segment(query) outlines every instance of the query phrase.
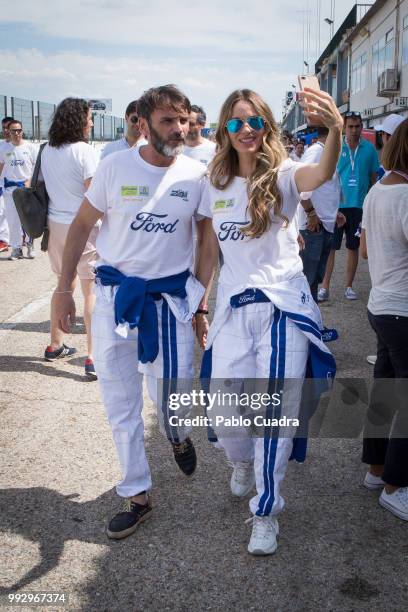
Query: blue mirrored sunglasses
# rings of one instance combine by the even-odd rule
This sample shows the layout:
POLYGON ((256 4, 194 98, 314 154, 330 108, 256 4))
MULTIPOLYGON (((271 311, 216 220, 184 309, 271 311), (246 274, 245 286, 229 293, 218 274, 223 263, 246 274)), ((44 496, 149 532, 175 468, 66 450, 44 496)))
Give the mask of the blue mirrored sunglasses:
POLYGON ((246 122, 250 128, 258 131, 264 128, 265 124, 263 117, 259 116, 252 116, 245 119, 247 120, 243 120, 238 118, 233 118, 227 121, 226 126, 228 132, 232 133, 236 133, 240 131, 246 122))

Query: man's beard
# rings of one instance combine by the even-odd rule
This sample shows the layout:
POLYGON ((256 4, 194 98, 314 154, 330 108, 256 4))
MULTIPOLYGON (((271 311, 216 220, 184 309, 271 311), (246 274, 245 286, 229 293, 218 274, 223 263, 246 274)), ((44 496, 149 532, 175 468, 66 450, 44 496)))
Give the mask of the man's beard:
POLYGON ((187 133, 186 142, 187 144, 191 143, 194 144, 198 142, 200 137, 200 132, 192 132, 194 133, 189 132, 187 133))
POLYGON ((153 146, 157 153, 167 158, 171 158, 175 157, 183 151, 185 142, 184 138, 180 138, 180 144, 174 147, 167 144, 167 141, 163 140, 155 129, 149 124, 150 136, 150 144, 153 146))

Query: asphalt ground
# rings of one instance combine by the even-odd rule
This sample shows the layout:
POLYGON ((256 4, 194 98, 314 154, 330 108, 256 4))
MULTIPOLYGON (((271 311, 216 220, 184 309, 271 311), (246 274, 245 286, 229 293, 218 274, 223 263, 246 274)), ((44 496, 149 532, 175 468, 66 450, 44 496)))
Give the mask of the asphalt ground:
MULTIPOLYGON (((120 506, 113 486, 119 478, 118 462, 96 382, 88 382, 83 375, 85 344, 82 324, 66 341, 78 348, 78 354, 66 361, 46 363, 42 356, 48 342, 50 293, 55 283, 45 254, 40 254, 36 260, 7 261, 4 253, 0 254, 1 317, 0 336, 1 415, 0 550, 0 606, 10 610, 31 609, 7 605, 6 596, 11 593, 69 593, 69 602, 64 609, 105 611, 235 611, 406 610, 408 590, 408 525, 378 506, 378 494, 360 486, 366 469, 360 462, 361 439, 311 439, 305 464, 290 463, 284 487, 286 508, 279 518, 281 532, 277 554, 263 558, 249 556, 246 549, 252 526, 244 524, 249 515, 247 500, 234 502, 229 491, 230 471, 222 452, 209 445, 203 429, 193 431, 198 457, 197 473, 187 479, 175 465, 169 443, 160 434, 150 400, 145 403, 146 446, 153 475, 153 516, 131 538, 118 542, 106 539, 105 524, 120 506)), ((340 339, 332 345, 340 377, 372 377, 372 368, 364 361, 367 354, 375 352, 375 340, 365 314, 370 282, 366 263, 361 261, 355 285, 360 300, 350 303, 343 297, 344 255, 337 259, 330 303, 322 308, 326 326, 338 328, 340 339)), ((59 609, 40 604, 39 609, 59 609)))

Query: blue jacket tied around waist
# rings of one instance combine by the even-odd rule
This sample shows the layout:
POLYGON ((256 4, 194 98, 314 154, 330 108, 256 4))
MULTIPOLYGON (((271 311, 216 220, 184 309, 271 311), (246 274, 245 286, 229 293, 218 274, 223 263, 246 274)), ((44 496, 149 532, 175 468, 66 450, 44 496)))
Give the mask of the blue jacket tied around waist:
POLYGON ((183 298, 187 297, 186 288, 186 282, 191 273, 187 270, 179 274, 152 280, 147 280, 137 277, 127 277, 118 270, 110 266, 102 265, 97 268, 96 276, 103 286, 119 286, 115 296, 114 309, 116 325, 128 323, 131 330, 138 327, 138 347, 139 359, 142 363, 153 362, 157 357, 159 350, 158 320, 155 300, 161 299, 161 294, 165 293, 183 298))
POLYGON ((21 188, 25 186, 25 181, 18 181, 10 180, 5 177, 4 180, 4 188, 9 188, 14 187, 21 188))

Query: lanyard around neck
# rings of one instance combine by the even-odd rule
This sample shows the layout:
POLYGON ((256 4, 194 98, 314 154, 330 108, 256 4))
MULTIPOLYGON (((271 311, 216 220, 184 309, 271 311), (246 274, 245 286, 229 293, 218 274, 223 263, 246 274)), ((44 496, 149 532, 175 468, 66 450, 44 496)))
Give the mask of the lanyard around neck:
POLYGON ((348 149, 352 174, 354 174, 355 163, 357 156, 358 151, 360 146, 360 140, 355 150, 354 155, 353 157, 351 149, 347 140, 345 141, 348 149))

